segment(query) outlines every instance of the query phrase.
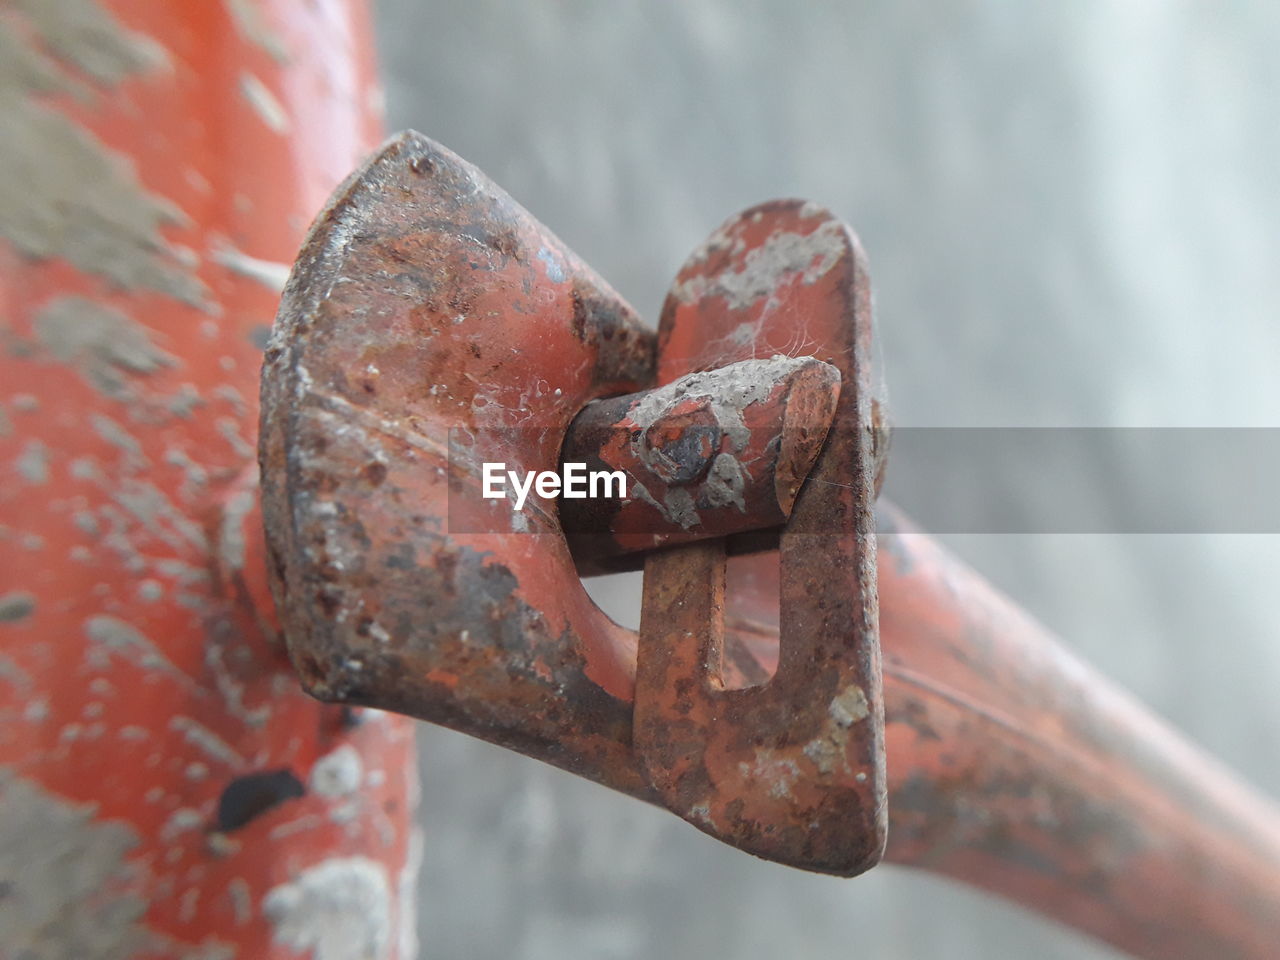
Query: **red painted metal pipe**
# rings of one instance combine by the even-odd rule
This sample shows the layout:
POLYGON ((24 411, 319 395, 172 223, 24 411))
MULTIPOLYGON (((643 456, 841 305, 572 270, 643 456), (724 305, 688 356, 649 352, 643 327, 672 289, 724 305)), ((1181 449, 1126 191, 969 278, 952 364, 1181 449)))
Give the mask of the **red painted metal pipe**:
MULTIPOLYGON (((882 505, 878 564, 890 813, 888 861, 934 871, 998 894, 1142 957, 1158 960, 1269 960, 1280 942, 1280 812, 1216 761, 1193 747, 1113 684, 1074 657, 1040 625, 889 506, 882 505)), ((730 559, 730 631, 767 666, 777 655, 767 630, 776 622, 777 566, 770 554, 730 559)))
POLYGON ((5 473, 0 499, 0 957, 181 958, 412 957, 412 805, 416 783, 409 721, 320 704, 302 694, 284 656, 266 585, 255 457, 258 367, 281 284, 307 223, 379 130, 367 15, 361 0, 170 3, 157 0, 12 0, 0 10, 0 314, 5 348, 0 356, 0 455, 5 473))

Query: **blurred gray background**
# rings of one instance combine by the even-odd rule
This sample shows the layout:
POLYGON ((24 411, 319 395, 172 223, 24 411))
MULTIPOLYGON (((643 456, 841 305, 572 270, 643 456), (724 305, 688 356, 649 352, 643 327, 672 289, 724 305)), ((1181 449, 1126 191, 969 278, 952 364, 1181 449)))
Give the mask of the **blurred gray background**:
MULTIPOLYGON (((1266 1, 1227 3, 814 2, 525 2, 380 0, 379 29, 391 128, 414 126, 482 167, 652 318, 681 259, 734 210, 774 196, 805 196, 831 207, 855 225, 870 255, 894 419, 907 426, 1280 426, 1280 175, 1279 5, 1266 1)), ((421 729, 425 849, 420 928, 424 958, 624 958, 1099 958, 1116 954, 973 891, 889 866, 851 882, 807 875, 740 856, 663 813, 533 762, 442 730, 421 729)), ((1280 793, 1280 636, 1273 599, 1280 576, 1280 538, 1264 536, 967 535, 945 539, 1094 663, 1271 793, 1280 793)), ((596 593, 623 622, 638 619, 638 584, 611 582, 596 593)), ((1025 494, 1014 483, 957 491, 957 497, 1018 499, 1025 494)))

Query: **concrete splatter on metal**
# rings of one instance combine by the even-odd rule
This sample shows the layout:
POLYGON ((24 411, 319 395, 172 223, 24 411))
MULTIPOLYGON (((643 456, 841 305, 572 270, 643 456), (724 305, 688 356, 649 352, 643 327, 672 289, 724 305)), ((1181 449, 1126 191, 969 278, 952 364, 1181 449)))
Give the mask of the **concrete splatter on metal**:
POLYGON ((177 838, 181 834, 201 829, 206 824, 206 818, 197 810, 190 808, 178 808, 169 816, 160 829, 160 839, 171 841, 177 838))
POLYGON ((210 259, 240 275, 251 278, 274 292, 279 293, 284 289, 290 270, 290 265, 253 257, 222 241, 214 249, 210 259))
POLYGON ((143 451, 140 441, 117 421, 100 413, 90 414, 90 423, 95 433, 103 440, 121 453, 119 467, 122 473, 134 473, 147 468, 150 464, 143 451))
POLYGON ((262 900, 262 910, 273 925, 275 940, 298 952, 310 951, 311 960, 383 960, 390 955, 393 938, 391 926, 392 895, 385 867, 365 857, 331 858, 303 871, 295 879, 271 889, 262 900))
MULTIPOLYGON (((416 921, 418 888, 418 880, 423 860, 425 845, 424 831, 415 824, 409 835, 407 856, 397 882, 396 896, 398 909, 399 956, 405 959, 419 957, 419 946, 416 921)), ((418 787, 415 781, 411 788, 416 791, 418 787)))
MULTIPOLYGON (((161 227, 186 221, 174 204, 150 193, 140 184, 127 159, 115 153, 62 114, 38 103, 39 96, 62 86, 58 65, 29 51, 23 67, 0 71, 0 124, 6 132, 6 149, 0 152, 0 234, 28 256, 40 259, 60 258, 127 289, 152 289, 192 304, 204 304, 207 291, 164 240, 161 227)), ((155 44, 122 30, 91 0, 54 3, 25 0, 21 3, 41 41, 61 65, 80 72, 96 84, 111 87, 130 75, 152 68, 157 61, 155 44)), ((23 44, 11 35, 0 46, 11 49, 23 44)), ((0 32, 14 30, 5 22, 0 22, 0 32)))
POLYGON ((352 795, 360 788, 363 778, 363 764, 357 751, 349 745, 342 745, 333 751, 317 759, 313 765, 308 781, 309 789, 323 796, 340 797, 352 795))
POLYGON ((37 440, 29 440, 24 447, 20 455, 14 463, 14 469, 27 483, 35 485, 43 485, 47 483, 49 478, 49 452, 45 444, 37 440))
POLYGON ((116 617, 104 614, 91 617, 85 621, 84 632, 91 645, 86 657, 87 663, 99 669, 105 669, 110 656, 122 656, 149 670, 161 670, 188 683, 192 682, 190 677, 182 671, 160 650, 158 646, 134 626, 116 617))
POLYGON ((137 870, 126 858, 139 841, 135 832, 123 822, 97 820, 92 806, 68 802, 7 770, 0 769, 0 886, 0 930, 6 955, 55 960, 128 960, 148 948, 150 937, 141 920, 147 906, 137 890, 137 870))
POLYGON ((234 770, 244 769, 247 765, 245 758, 241 755, 222 738, 192 718, 184 716, 174 716, 169 723, 170 729, 181 734, 187 741, 201 751, 208 757, 221 763, 234 770))
POLYGON ((287 64, 289 60, 287 45, 283 37, 269 26, 266 14, 258 0, 224 0, 224 4, 241 36, 250 43, 260 48, 281 65, 287 64))
POLYGON ((130 398, 129 379, 131 375, 147 375, 177 364, 177 359, 157 345, 151 332, 119 311, 82 297, 59 297, 47 303, 34 319, 33 330, 40 346, 59 361, 74 365, 91 385, 111 397, 126 399, 130 398))
POLYGON ((257 75, 246 71, 240 76, 240 89, 242 94, 263 122, 274 132, 281 135, 289 134, 292 124, 290 118, 282 104, 257 75))
POLYGON ((245 524, 247 518, 257 505, 257 486, 255 477, 252 485, 238 489, 228 497, 225 502, 217 539, 217 554, 219 562, 227 572, 241 571, 245 566, 247 551, 245 524))
POLYGON ((152 39, 142 34, 124 29, 96 0, 10 0, 12 6, 24 13, 46 48, 61 64, 85 75, 99 86, 110 88, 122 82, 129 75, 163 67, 168 61, 163 49, 152 39))
MULTIPOLYGON (((810 233, 783 232, 772 234, 764 245, 748 251, 738 269, 718 272, 712 277, 696 272, 677 282, 672 289, 673 295, 683 303, 693 303, 709 296, 723 296, 732 310, 740 310, 753 306, 758 300, 775 297, 782 279, 812 284, 825 275, 843 254, 846 242, 844 227, 838 220, 826 220, 810 233)), ((708 253, 700 250, 692 259, 700 264, 707 259, 708 253)))

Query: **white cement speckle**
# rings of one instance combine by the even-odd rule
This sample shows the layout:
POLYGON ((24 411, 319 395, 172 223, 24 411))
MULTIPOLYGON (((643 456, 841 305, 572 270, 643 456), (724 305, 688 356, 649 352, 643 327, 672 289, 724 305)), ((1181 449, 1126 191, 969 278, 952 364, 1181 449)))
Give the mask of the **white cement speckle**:
POLYGON ((384 960, 390 956, 392 942, 391 917, 392 896, 386 870, 375 861, 361 857, 329 859, 303 871, 291 881, 272 888, 262 900, 262 910, 272 924, 275 941, 299 953, 309 951, 313 960, 384 960))
POLYGON ((363 766, 361 758, 357 750, 349 744, 344 744, 314 762, 309 778, 310 790, 323 796, 332 797, 346 796, 353 793, 359 789, 363 774, 363 766))

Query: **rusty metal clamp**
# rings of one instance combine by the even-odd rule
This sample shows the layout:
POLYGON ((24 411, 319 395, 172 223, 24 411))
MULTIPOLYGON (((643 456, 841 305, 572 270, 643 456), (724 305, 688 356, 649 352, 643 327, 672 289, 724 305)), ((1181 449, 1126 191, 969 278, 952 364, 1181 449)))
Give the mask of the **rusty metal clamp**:
MULTIPOLYGON (((851 232, 824 209, 785 201, 749 210, 722 228, 684 267, 665 307, 657 343, 610 288, 483 174, 426 138, 406 133, 392 140, 343 186, 312 229, 289 282, 264 368, 262 438, 264 506, 277 598, 291 655, 307 689, 319 697, 403 712, 474 734, 664 805, 710 834, 757 855, 805 868, 852 876, 879 861, 887 832, 872 506, 880 431, 869 358, 871 325, 865 266, 851 232), (528 472, 556 469, 564 449, 597 462, 620 464, 634 482, 631 500, 573 517, 577 563, 666 544, 646 559, 640 636, 611 622, 585 594, 556 504, 532 496, 524 508, 474 495, 482 462, 528 472), (769 528, 780 559, 781 643, 771 678, 725 621, 726 535, 769 528)), ((740 537, 732 550, 760 548, 740 537)))
POLYGON ((451 726, 668 808, 706 832, 757 855, 808 869, 852 876, 884 856, 990 889, 1152 960, 1268 959, 1280 934, 1280 812, 1080 662, 1033 621, 885 503, 878 506, 889 533, 878 556, 871 512, 887 445, 871 358, 870 300, 864 260, 849 230, 824 210, 794 200, 762 205, 731 220, 685 263, 667 300, 656 339, 606 284, 480 172, 416 133, 392 139, 341 187, 314 226, 289 280, 263 370, 261 451, 263 506, 274 592, 290 654, 306 689, 319 698, 375 706, 451 726), (623 473, 632 483, 617 502, 554 501, 539 488, 523 505, 479 495, 486 463, 529 474, 580 462, 623 473), (578 574, 644 564, 641 631, 617 626, 588 598, 578 574))
POLYGON ((635 705, 635 747, 642 764, 666 805, 705 831, 757 855, 815 870, 852 876, 878 862, 883 852, 887 819, 873 517, 878 437, 874 421, 870 302, 864 260, 848 228, 826 211, 800 202, 779 202, 751 209, 722 227, 683 267, 664 308, 659 336, 659 381, 760 355, 793 351, 816 357, 839 368, 842 383, 835 417, 780 537, 780 620, 777 671, 760 686, 727 690, 718 669, 725 643, 726 562, 724 542, 714 540, 652 554, 646 561, 635 705))

